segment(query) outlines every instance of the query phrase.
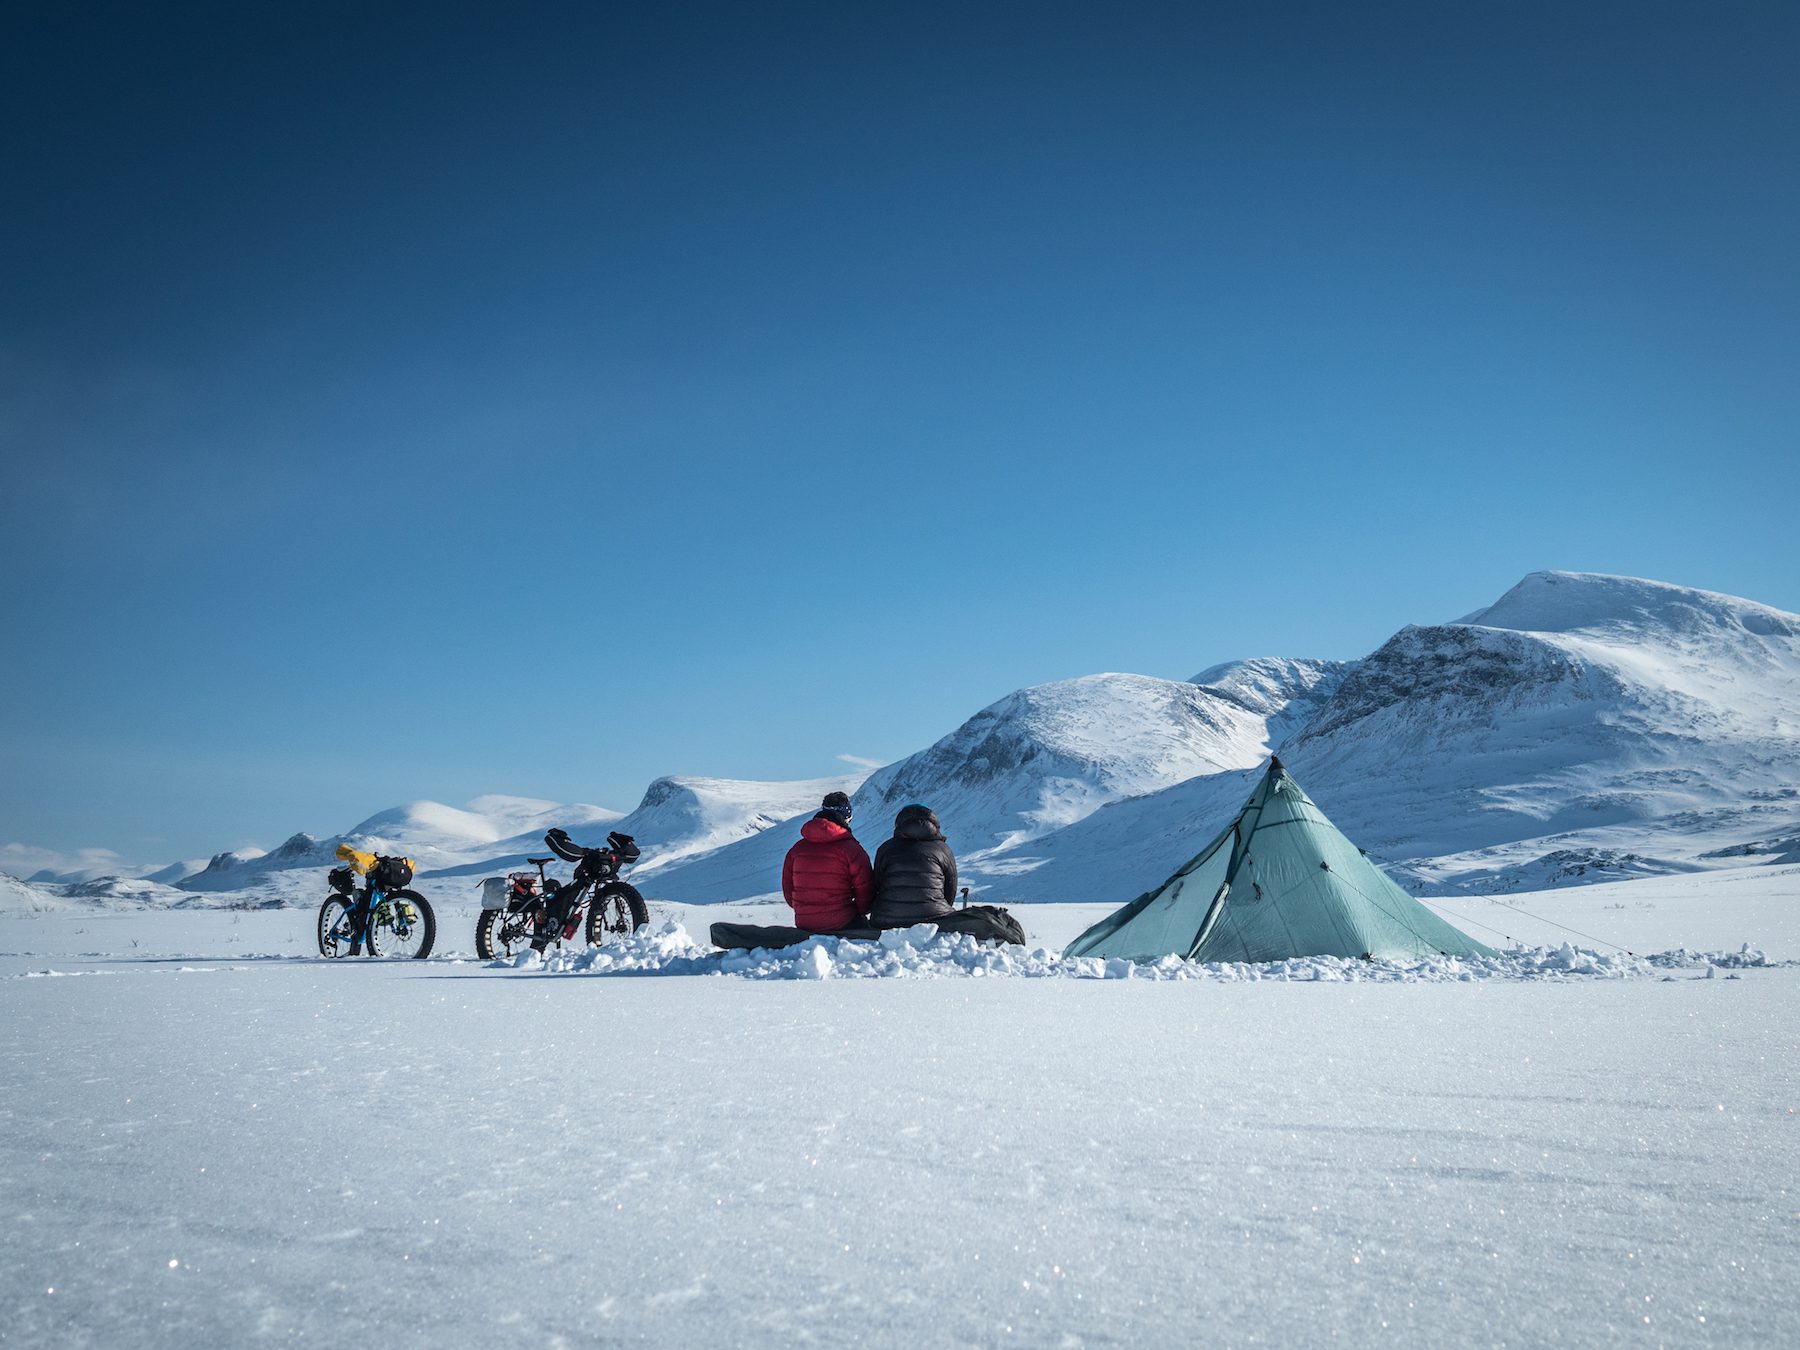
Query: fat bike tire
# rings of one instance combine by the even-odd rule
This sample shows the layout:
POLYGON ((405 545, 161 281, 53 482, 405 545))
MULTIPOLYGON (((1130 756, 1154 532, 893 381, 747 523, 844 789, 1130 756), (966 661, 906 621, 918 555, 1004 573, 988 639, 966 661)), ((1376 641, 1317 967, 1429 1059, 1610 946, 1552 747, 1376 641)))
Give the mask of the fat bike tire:
POLYGON ((317 942, 320 955, 327 958, 340 958, 348 955, 354 938, 337 933, 352 905, 343 897, 335 894, 322 902, 317 919, 317 942))
POLYGON ((644 900, 634 887, 622 881, 611 881, 598 887, 591 899, 586 924, 586 936, 590 945, 597 946, 626 937, 648 922, 648 912, 644 900))
POLYGON ((503 939, 503 932, 509 915, 505 909, 487 909, 482 911, 477 920, 475 932, 475 942, 478 955, 483 960, 507 959, 528 942, 528 935, 516 936, 509 945, 503 939))
POLYGON ((434 946, 437 926, 434 912, 430 904, 422 895, 410 890, 399 890, 388 895, 389 908, 404 902, 416 911, 417 916, 408 935, 403 939, 391 924, 383 925, 371 914, 366 941, 368 953, 373 957, 423 959, 429 956, 434 946))

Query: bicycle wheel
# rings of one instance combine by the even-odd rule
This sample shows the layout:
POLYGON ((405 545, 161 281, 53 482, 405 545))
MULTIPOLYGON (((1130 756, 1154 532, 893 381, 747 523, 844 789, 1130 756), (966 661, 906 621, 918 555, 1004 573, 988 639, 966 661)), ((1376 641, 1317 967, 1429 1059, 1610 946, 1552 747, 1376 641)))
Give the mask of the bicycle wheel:
POLYGON ((321 904, 317 922, 317 937, 320 954, 328 959, 348 955, 352 939, 349 915, 350 905, 343 896, 334 894, 321 904))
POLYGON ((367 939, 368 950, 371 956, 398 959, 423 959, 429 956, 435 941, 436 925, 435 912, 422 895, 408 889, 386 895, 371 918, 367 939))
POLYGON ((622 881, 611 881, 599 887, 592 898, 588 914, 586 935, 589 943, 596 946, 628 935, 648 922, 647 908, 640 894, 630 885, 622 881))
POLYGON ((501 909, 488 909, 481 912, 476 924, 476 947, 478 955, 485 960, 509 958, 529 941, 528 922, 501 909))

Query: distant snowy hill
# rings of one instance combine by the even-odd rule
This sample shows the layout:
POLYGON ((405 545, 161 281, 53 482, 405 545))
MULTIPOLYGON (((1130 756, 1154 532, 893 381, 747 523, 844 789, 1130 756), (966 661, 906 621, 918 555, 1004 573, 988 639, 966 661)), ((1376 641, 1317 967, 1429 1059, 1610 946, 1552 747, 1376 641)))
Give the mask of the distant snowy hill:
POLYGON ((511 796, 483 796, 460 807, 419 800, 376 813, 344 832, 323 837, 298 832, 269 852, 251 849, 220 853, 201 866, 179 864, 144 878, 85 875, 31 888, 32 902, 114 903, 122 907, 203 904, 315 904, 323 894, 323 873, 336 863, 336 848, 343 842, 366 851, 413 857, 421 886, 445 885, 525 866, 525 858, 545 854, 544 833, 554 825, 568 830, 581 843, 601 844, 610 829, 634 835, 644 852, 635 874, 649 878, 670 862, 735 843, 817 804, 829 790, 853 791, 868 775, 861 772, 794 782, 751 782, 699 777, 659 778, 629 816, 605 808, 511 796))
POLYGON ((568 805, 511 796, 484 796, 460 808, 419 800, 375 814, 342 834, 321 838, 299 832, 268 853, 252 850, 217 854, 203 870, 176 881, 178 889, 199 893, 250 891, 284 893, 288 889, 282 874, 304 870, 306 887, 317 891, 317 870, 333 865, 341 842, 366 851, 413 857, 421 874, 458 867, 479 859, 541 850, 543 832, 555 824, 579 834, 584 828, 607 827, 619 818, 618 812, 583 804, 568 805))
POLYGON ((29 882, 0 872, 0 914, 25 914, 53 912, 74 907, 72 903, 40 883, 29 882))
MULTIPOLYGON (((978 712, 955 731, 921 752, 873 773, 854 797, 857 830, 870 850, 888 834, 898 808, 916 800, 930 803, 972 875, 1007 875, 1031 841, 1059 830, 1115 800, 1145 795, 1200 775, 1256 765, 1268 754, 1270 722, 1282 715, 1291 699, 1333 679, 1332 663, 1289 662, 1257 672, 1249 662, 1211 672, 1219 687, 1115 672, 1055 682, 1018 691, 978 712)), ((782 856, 798 835, 797 819, 777 831, 669 868, 656 877, 657 894, 697 903, 762 894, 778 888, 782 856)))
POLYGON ((636 871, 647 876, 681 860, 749 838, 798 815, 816 810, 825 795, 834 791, 855 792, 868 776, 867 771, 821 779, 783 782, 757 782, 695 777, 665 777, 652 782, 639 806, 613 828, 634 838, 646 855, 636 871))

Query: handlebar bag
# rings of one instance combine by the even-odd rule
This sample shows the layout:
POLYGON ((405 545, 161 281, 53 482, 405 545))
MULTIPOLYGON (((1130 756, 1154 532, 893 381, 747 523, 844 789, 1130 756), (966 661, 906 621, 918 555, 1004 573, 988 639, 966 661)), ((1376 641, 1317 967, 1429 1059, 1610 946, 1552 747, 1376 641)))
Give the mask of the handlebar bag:
POLYGON ((379 857, 370 874, 371 883, 379 889, 390 892, 402 889, 410 885, 414 875, 411 859, 392 857, 379 857))
POLYGON ((587 851, 574 843, 566 831, 558 827, 548 831, 544 837, 546 845, 560 858, 569 862, 579 862, 583 860, 587 851))

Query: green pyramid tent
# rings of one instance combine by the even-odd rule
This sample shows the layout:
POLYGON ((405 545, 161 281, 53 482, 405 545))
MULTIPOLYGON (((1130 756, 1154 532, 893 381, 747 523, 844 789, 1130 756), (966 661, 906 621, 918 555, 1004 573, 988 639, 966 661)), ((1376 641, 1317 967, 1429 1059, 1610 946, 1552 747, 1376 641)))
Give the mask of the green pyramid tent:
POLYGON ((1065 955, 1155 960, 1171 954, 1202 962, 1263 962, 1316 955, 1391 958, 1492 953, 1407 894, 1341 834, 1289 776, 1279 759, 1272 758, 1265 775, 1237 816, 1213 842, 1160 886, 1087 929, 1065 951, 1065 955))

